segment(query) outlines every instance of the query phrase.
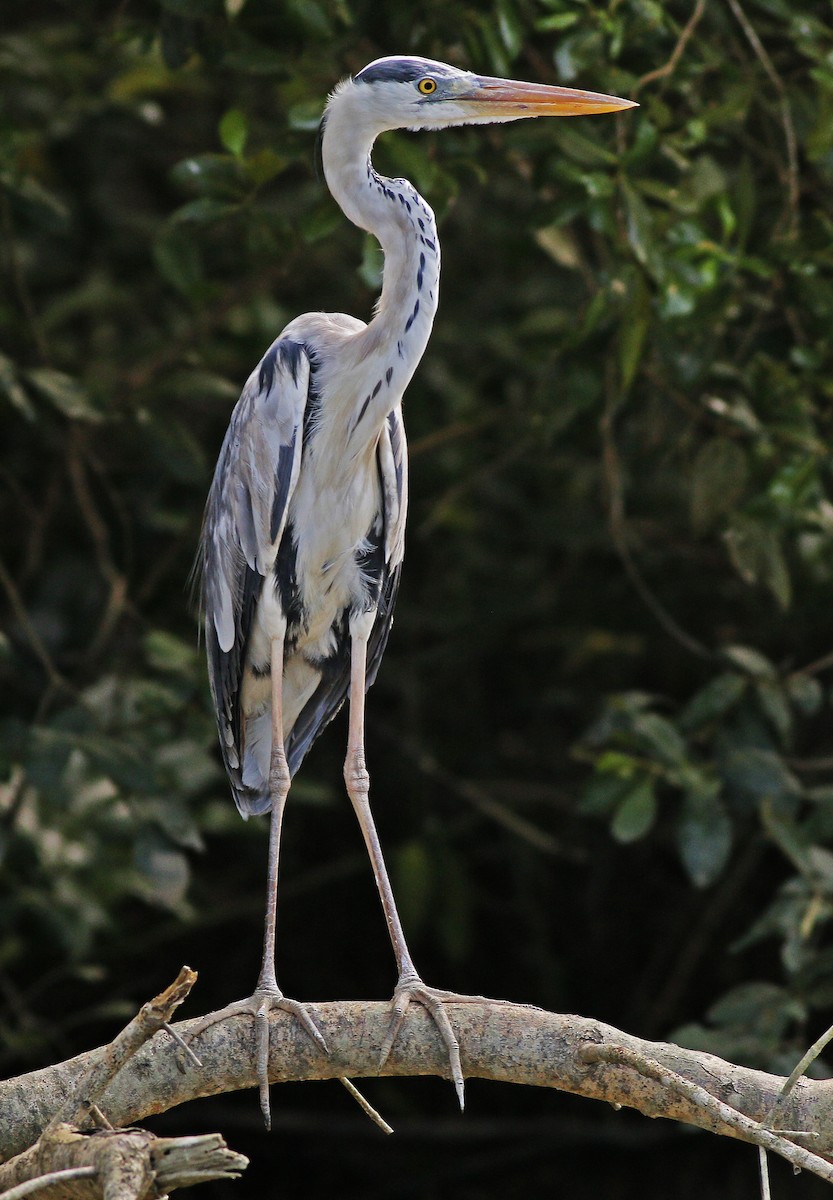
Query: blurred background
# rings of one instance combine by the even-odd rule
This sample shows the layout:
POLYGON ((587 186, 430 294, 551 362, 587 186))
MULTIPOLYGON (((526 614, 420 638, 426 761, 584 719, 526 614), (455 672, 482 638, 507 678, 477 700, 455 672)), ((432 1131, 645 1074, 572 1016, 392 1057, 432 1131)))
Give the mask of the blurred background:
MULTIPOLYGON (((222 773, 188 581, 212 469, 232 407, 247 375, 288 318, 312 308, 370 316, 382 268, 376 244, 345 221, 313 169, 314 136, 326 94, 338 79, 384 53, 419 53, 481 71, 632 96, 642 107, 626 115, 383 137, 376 167, 411 179, 437 211, 445 262, 435 335, 406 399, 412 498, 405 570, 393 635, 368 707, 368 751, 377 819, 416 964, 430 984, 595 1016, 648 1039, 672 1039, 785 1074, 833 1018, 833 739, 831 725, 833 515, 830 443, 833 341, 833 34, 828 3, 532 0, 122 0, 27 1, 2 18, 0 172, 3 281, 0 320, 0 1071, 11 1076, 103 1042, 186 961, 201 973, 185 1017, 250 992, 260 957, 267 823, 239 820, 222 773)), ((399 1132, 385 1140, 334 1082, 273 1088, 274 1134, 264 1134, 254 1093, 214 1099, 155 1120, 158 1131, 219 1130, 254 1161, 245 1179, 212 1194, 487 1198, 569 1187, 573 1196, 687 1196, 756 1194, 754 1150, 554 1093, 470 1082, 464 1119, 446 1082, 367 1081, 365 1090, 399 1132)), ((340 777, 347 723, 342 715, 322 736, 293 786, 285 830, 277 973, 288 994, 310 1000, 390 996, 395 970, 368 863, 340 777)), ((776 1167, 777 1195, 813 1196, 822 1186, 776 1167)))

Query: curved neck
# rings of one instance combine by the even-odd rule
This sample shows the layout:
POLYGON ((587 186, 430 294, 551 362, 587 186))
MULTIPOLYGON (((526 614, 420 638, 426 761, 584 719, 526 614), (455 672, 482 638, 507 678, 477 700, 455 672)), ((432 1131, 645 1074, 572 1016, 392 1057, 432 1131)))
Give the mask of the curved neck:
POLYGON ((336 201, 351 222, 375 236, 382 246, 384 257, 383 287, 373 320, 357 339, 364 357, 386 357, 396 372, 398 395, 403 392, 425 350, 437 308, 440 258, 435 219, 430 207, 407 180, 390 180, 376 173, 369 154, 379 129, 362 122, 347 96, 337 96, 328 109, 322 136, 321 150, 325 179, 336 201))

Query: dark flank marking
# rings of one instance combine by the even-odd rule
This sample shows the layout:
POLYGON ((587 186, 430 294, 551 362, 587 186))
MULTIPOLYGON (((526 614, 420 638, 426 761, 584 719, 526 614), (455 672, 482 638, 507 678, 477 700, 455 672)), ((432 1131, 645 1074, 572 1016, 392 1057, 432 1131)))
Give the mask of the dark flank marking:
POLYGON ((403 345, 400 339, 397 343, 397 349, 399 357, 403 357, 403 345))
POLYGON ((387 384, 390 385, 391 380, 393 375, 393 367, 388 367, 385 373, 385 379, 387 384))
POLYGON ((394 459, 397 483, 397 489, 401 497, 403 477, 401 430, 395 412, 389 412, 387 419, 392 453, 394 459))
POLYGON ((365 399, 360 410, 353 427, 354 431, 361 421, 366 412, 371 399, 369 394, 365 399))
POLYGON ((436 252, 436 246, 434 241, 425 237, 424 244, 431 250, 436 252))
POLYGON ((418 290, 422 290, 425 264, 425 256, 423 251, 420 255, 419 265, 417 275, 417 286, 418 290))
POLYGON ((278 534, 286 504, 290 485, 296 438, 294 432, 291 442, 280 447, 275 474, 275 494, 271 511, 270 528, 270 538, 274 542, 278 534))
POLYGON ((425 228, 425 224, 422 218, 418 218, 418 223, 421 231, 424 233, 425 228))
POLYGON ((375 398, 378 394, 381 389, 382 385, 382 381, 380 379, 374 387, 370 398, 375 398))
POLYGON ((286 619, 289 626, 300 626, 304 619, 304 605, 297 579, 296 567, 297 553, 292 524, 287 523, 277 554, 274 570, 275 576, 275 583, 286 619))
POLYGON ((418 298, 417 300, 412 313, 407 320, 405 327, 405 331, 407 334, 418 314, 420 303, 418 298))

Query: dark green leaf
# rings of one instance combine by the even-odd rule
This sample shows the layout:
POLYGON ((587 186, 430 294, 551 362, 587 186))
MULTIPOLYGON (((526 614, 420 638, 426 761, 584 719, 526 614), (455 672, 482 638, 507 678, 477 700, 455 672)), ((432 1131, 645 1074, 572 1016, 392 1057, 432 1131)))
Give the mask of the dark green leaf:
POLYGON ((134 854, 136 867, 139 873, 141 894, 151 903, 171 909, 178 909, 184 901, 189 879, 189 869, 187 857, 166 837, 154 827, 146 827, 137 840, 134 854))
POLYGON ((718 878, 727 864, 732 844, 732 832, 731 823, 720 797, 720 785, 716 783, 710 786, 701 786, 687 791, 684 797, 683 808, 677 830, 678 844, 682 861, 692 881, 699 887, 708 886, 718 878))
POLYGON ((762 584, 770 590, 781 608, 789 607, 792 594, 791 582, 779 536, 775 529, 759 520, 743 514, 735 514, 726 535, 726 540, 731 560, 742 579, 749 584, 762 584))
POLYGON ((204 196, 190 202, 176 210, 172 215, 171 220, 175 222, 190 222, 200 224, 208 224, 220 221, 236 214, 239 210, 238 206, 208 196, 204 196))
POLYGON ((711 529, 718 520, 733 509, 744 493, 747 479, 747 467, 746 456, 741 446, 727 438, 714 438, 703 446, 695 459, 692 481, 691 506, 691 521, 695 533, 701 534, 711 529))
POLYGON ((802 715, 813 716, 819 712, 823 702, 823 688, 817 679, 810 675, 797 674, 789 677, 786 682, 787 692, 791 702, 802 715))
POLYGON ((748 683, 744 676, 735 672, 723 672, 715 677, 692 697, 680 715, 678 724, 683 731, 699 729, 703 725, 721 718, 735 706, 743 696, 748 683))
POLYGON ((801 786, 782 758, 773 751, 749 747, 730 750, 725 759, 724 770, 727 781, 737 788, 759 800, 798 796, 801 792, 801 786))

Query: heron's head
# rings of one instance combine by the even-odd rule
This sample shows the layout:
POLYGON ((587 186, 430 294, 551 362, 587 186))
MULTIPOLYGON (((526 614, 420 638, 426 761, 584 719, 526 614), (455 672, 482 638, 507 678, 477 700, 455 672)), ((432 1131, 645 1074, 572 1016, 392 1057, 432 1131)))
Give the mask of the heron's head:
POLYGON ((482 76, 435 61, 415 56, 391 56, 374 61, 337 87, 330 100, 330 106, 349 106, 351 113, 374 134, 393 129, 427 129, 478 123, 501 122, 539 116, 565 116, 612 112, 636 106, 632 101, 586 91, 482 76))

